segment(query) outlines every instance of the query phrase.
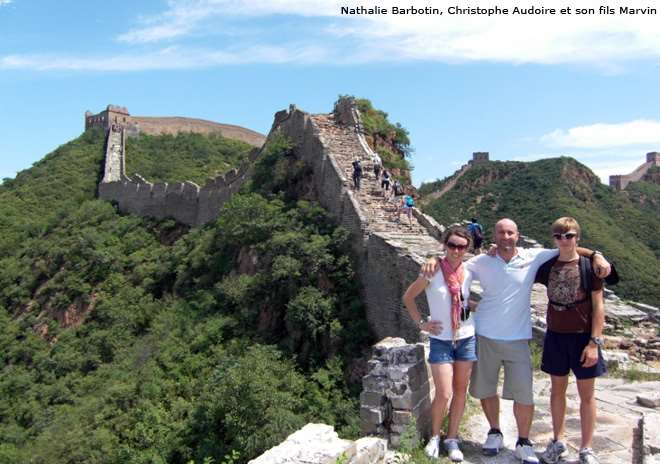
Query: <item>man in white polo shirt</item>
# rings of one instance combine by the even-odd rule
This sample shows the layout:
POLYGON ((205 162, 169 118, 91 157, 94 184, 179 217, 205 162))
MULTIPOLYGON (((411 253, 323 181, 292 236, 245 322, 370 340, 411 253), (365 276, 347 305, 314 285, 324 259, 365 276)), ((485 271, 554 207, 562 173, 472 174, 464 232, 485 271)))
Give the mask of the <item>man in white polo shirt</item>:
MULTIPOLYGON (((504 365, 504 381, 502 398, 514 400, 513 410, 519 434, 515 452, 516 456, 525 464, 535 464, 539 462, 529 438, 534 411, 532 381, 532 371, 529 341, 532 337, 531 312, 531 291, 538 268, 545 262, 558 254, 558 250, 540 249, 525 249, 516 247, 519 237, 517 226, 511 219, 501 219, 495 226, 496 256, 481 255, 471 259, 466 263, 475 280, 480 281, 483 292, 475 316, 478 361, 473 369, 469 393, 480 400, 490 427, 483 451, 487 455, 496 455, 503 444, 503 436, 500 430, 499 417, 499 398, 497 391, 500 367, 504 365)), ((609 274, 611 265, 598 253, 580 247, 578 254, 594 257, 594 269, 603 277, 609 274)), ((431 277, 437 271, 436 260, 432 258, 423 266, 423 273, 431 277)))

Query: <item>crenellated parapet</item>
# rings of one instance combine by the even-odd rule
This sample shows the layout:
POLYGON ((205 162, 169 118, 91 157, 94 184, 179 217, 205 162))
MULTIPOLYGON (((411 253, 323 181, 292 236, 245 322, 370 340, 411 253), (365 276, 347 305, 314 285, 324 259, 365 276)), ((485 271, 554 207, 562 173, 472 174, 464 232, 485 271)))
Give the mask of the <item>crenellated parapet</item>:
MULTIPOLYGON (((99 198, 116 202, 120 211, 133 214, 161 219, 171 217, 182 223, 192 226, 200 226, 216 219, 223 204, 227 202, 240 188, 249 177, 250 170, 260 151, 254 148, 250 153, 247 160, 238 168, 211 179, 202 187, 193 182, 187 181, 171 183, 151 183, 138 174, 133 175, 131 179, 124 174, 120 179, 106 181, 106 175, 99 187, 99 198)), ((109 162, 106 157, 106 165, 116 165, 118 162, 109 162)))

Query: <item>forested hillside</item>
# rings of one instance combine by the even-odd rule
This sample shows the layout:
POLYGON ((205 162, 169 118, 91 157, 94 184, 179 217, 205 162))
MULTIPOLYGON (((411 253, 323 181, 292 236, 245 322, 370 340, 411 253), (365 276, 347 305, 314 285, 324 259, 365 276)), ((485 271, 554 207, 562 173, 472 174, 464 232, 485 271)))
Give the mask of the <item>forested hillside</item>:
POLYGON ((232 168, 237 167, 253 147, 246 143, 236 140, 225 138, 218 134, 205 135, 192 133, 182 133, 175 135, 165 135, 155 136, 143 134, 136 138, 128 137, 126 143, 126 172, 129 177, 136 172, 151 182, 178 182, 189 180, 203 186, 208 178, 225 173, 232 168))
MULTIPOLYGON (((227 203, 218 221, 193 231, 170 220, 156 221, 118 213, 112 204, 94 199, 103 159, 103 133, 92 131, 59 148, 0 188, 0 463, 209 463, 242 463, 264 451, 310 420, 334 424, 343 436, 356 436, 358 428, 356 379, 360 380, 358 359, 370 342, 344 230, 335 226, 326 213, 312 202, 297 199, 306 190, 306 167, 292 158, 287 139, 274 139, 260 159, 254 183, 227 203)), ((159 153, 167 146, 185 147, 185 139, 149 137, 149 149, 159 153)), ((240 162, 243 155, 216 147, 230 164, 240 162)), ((167 176, 190 176, 172 167, 167 176)), ((198 142, 211 145, 217 142, 211 138, 198 142)))
MULTIPOLYGON (((625 192, 618 192, 600 183, 599 179, 585 166, 571 158, 564 157, 530 162, 491 162, 475 165, 462 176, 448 193, 426 205, 425 211, 444 224, 476 216, 487 229, 487 237, 491 236, 492 227, 499 218, 510 217, 518 223, 521 233, 539 240, 549 247, 554 245, 550 237, 549 226, 560 216, 574 216, 581 225, 583 233, 581 243, 587 247, 601 250, 616 263, 622 278, 615 290, 619 296, 656 305, 660 304, 660 289, 657 284, 657 271, 660 267, 660 242, 658 238, 660 227, 660 186, 647 182, 633 182, 625 192)), ((446 180, 422 186, 419 191, 426 194, 442 188, 446 180)))

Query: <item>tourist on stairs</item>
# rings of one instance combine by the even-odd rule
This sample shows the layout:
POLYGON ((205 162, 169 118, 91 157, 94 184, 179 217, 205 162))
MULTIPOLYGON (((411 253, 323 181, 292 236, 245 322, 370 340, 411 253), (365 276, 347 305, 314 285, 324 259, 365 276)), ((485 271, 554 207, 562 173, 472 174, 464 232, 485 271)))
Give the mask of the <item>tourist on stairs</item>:
POLYGON ((459 448, 458 429, 464 410, 468 383, 473 364, 476 359, 476 345, 474 325, 468 305, 471 276, 464 266, 462 260, 470 244, 470 234, 463 227, 453 227, 446 232, 443 242, 447 253, 440 263, 441 272, 429 279, 420 274, 416 281, 411 284, 404 295, 403 300, 410 316, 418 325, 420 329, 430 333, 430 350, 429 359, 435 390, 435 394, 432 404, 432 436, 425 448, 426 454, 431 457, 439 457, 440 431, 450 397, 449 417, 447 434, 443 444, 452 462, 461 462, 464 456, 459 448), (430 319, 422 318, 414 300, 425 290, 430 312, 430 319))
POLYGON ((362 167, 359 159, 357 158, 356 157, 352 163, 353 169, 352 177, 354 184, 354 189, 358 191, 360 190, 360 183, 362 175, 362 167))

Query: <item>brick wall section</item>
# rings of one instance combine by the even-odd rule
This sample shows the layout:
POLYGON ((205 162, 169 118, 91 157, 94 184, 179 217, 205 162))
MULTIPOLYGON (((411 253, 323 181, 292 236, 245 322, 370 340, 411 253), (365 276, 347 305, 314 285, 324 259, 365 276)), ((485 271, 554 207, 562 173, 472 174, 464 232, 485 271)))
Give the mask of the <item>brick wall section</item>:
POLYGON ((631 173, 627 175, 612 175, 609 179, 609 186, 621 191, 626 188, 629 183, 639 181, 648 171, 652 167, 660 165, 660 152, 649 152, 646 156, 646 162, 638 167, 631 173))
MULTIPOLYGON (((411 342, 417 341, 420 332, 410 319, 402 303, 402 296, 407 286, 416 279, 427 252, 437 250, 439 245, 432 235, 438 235, 442 229, 433 219, 419 212, 431 229, 418 236, 410 236, 384 231, 374 232, 371 228, 373 224, 372 218, 365 214, 353 190, 349 188, 349 181, 335 159, 329 147, 329 141, 316 124, 313 116, 293 107, 276 115, 273 130, 282 132, 294 141, 296 156, 310 165, 313 173, 313 181, 318 200, 351 234, 358 267, 357 271, 363 286, 362 296, 366 306, 369 325, 378 340, 391 336, 402 337, 411 342)), ((335 107, 335 120, 348 122, 350 127, 356 125, 354 107, 340 101, 335 107)), ((425 298, 420 300, 420 309, 428 314, 425 298)))
POLYGON ((401 437, 414 422, 416 429, 414 440, 428 437, 431 424, 431 383, 425 359, 425 351, 422 343, 408 344, 402 338, 386 338, 373 347, 373 355, 368 364, 368 374, 363 377, 363 390, 360 396, 361 433, 368 435, 376 435, 387 439, 394 448, 401 444, 401 437))
POLYGON ((216 219, 223 204, 229 200, 240 188, 249 177, 252 165, 260 153, 259 149, 253 149, 246 160, 238 169, 234 169, 223 175, 209 180, 205 186, 201 187, 190 181, 171 183, 150 183, 137 174, 131 178, 125 176, 125 131, 121 127, 116 130, 112 127, 108 130, 104 177, 98 188, 99 198, 117 203, 120 211, 137 215, 153 217, 160 219, 170 217, 190 226, 199 226, 216 219))

